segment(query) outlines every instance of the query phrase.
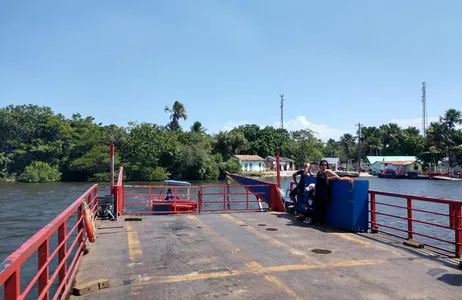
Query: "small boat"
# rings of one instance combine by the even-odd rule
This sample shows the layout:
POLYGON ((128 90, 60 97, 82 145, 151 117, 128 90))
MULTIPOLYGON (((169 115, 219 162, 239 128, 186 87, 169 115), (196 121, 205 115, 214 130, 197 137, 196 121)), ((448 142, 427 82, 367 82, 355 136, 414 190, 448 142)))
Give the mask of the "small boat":
POLYGON ((403 172, 398 172, 395 170, 391 169, 387 169, 381 173, 378 173, 378 178, 382 178, 399 179, 404 179, 406 178, 406 174, 403 172))
POLYGON ((336 174, 341 177, 359 177, 359 173, 358 172, 342 171, 335 171, 336 174))
POLYGON ((190 189, 191 183, 186 181, 168 180, 164 180, 161 187, 162 187, 160 195, 166 194, 163 196, 159 196, 155 197, 151 204, 153 212, 197 212, 197 201, 191 200, 190 189))

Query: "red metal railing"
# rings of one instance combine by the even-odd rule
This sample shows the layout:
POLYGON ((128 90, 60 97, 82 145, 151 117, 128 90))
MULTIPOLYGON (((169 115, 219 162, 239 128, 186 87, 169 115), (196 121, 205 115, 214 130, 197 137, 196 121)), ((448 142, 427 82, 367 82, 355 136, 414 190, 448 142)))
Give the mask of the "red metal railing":
POLYGON ((26 298, 33 289, 37 289, 37 299, 56 299, 60 298, 68 293, 83 255, 87 238, 84 228, 82 202, 86 200, 93 213, 95 219, 97 210, 98 185, 93 185, 69 207, 35 234, 18 249, 6 258, 0 265, 0 285, 4 285, 4 299, 9 300, 26 298), (37 272, 21 292, 21 268, 26 264, 34 262, 30 259, 35 253, 38 257, 38 263, 37 272), (57 247, 51 250, 50 241, 54 238, 57 233, 57 247), (67 226, 73 227, 68 231, 67 226), (53 267, 55 260, 57 266, 53 267))
POLYGON ((444 254, 451 253, 456 255, 456 257, 461 257, 462 253, 462 201, 440 198, 392 193, 371 190, 369 191, 370 197, 370 228, 372 233, 381 232, 396 237, 409 240, 415 240, 439 253, 444 254), (378 196, 383 197, 391 197, 396 200, 378 201, 378 196), (422 218, 415 218, 418 213, 422 218), (382 228, 390 229, 384 231, 382 228), (380 211, 377 207, 381 207, 380 211), (406 234, 404 237, 402 233, 406 234), (446 247, 450 245, 451 248, 446 247))
POLYGON ((264 209, 268 208, 265 202, 259 200, 259 195, 269 193, 269 185, 264 184, 260 185, 204 185, 201 187, 199 201, 199 212, 212 212, 227 211, 231 210, 236 211, 254 210, 259 209, 264 209), (250 189, 258 187, 268 187, 268 192, 251 192, 250 189), (253 195, 256 200, 251 200, 253 195))
POLYGON ((125 199, 124 196, 123 175, 123 167, 120 167, 119 171, 117 184, 112 187, 112 193, 114 196, 115 207, 116 215, 119 216, 123 214, 125 205, 124 203, 125 199))
POLYGON ((251 192, 248 188, 255 187, 270 187, 266 185, 239 186, 241 185, 213 185, 191 186, 162 186, 140 185, 125 185, 123 191, 124 206, 123 210, 124 214, 157 214, 176 213, 181 214, 206 212, 253 210, 260 208, 260 204, 263 209, 267 207, 266 203, 261 202, 257 196, 266 192, 251 192), (170 200, 166 201, 166 190, 170 188, 172 192, 170 200), (251 198, 255 195, 255 201, 251 198))

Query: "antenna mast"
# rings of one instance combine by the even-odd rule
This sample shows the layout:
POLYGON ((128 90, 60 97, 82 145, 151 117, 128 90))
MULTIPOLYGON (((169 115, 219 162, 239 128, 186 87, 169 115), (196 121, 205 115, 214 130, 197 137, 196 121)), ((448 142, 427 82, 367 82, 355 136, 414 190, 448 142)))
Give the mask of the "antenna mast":
POLYGON ((280 96, 281 100, 280 103, 281 115, 280 119, 281 118, 281 126, 282 130, 284 128, 283 121, 283 109, 284 103, 283 105, 284 100, 284 96, 282 93, 280 96))
POLYGON ((422 83, 422 132, 423 136, 426 136, 427 132, 427 118, 426 99, 426 83, 424 80, 422 83))

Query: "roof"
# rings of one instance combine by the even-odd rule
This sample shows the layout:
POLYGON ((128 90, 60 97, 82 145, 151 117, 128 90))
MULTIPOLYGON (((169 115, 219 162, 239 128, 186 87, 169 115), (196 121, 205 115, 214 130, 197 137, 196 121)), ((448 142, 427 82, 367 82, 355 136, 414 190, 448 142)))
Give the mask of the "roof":
MULTIPOLYGON (((290 162, 294 162, 295 161, 286 157, 280 157, 280 161, 290 162)), ((264 159, 267 160, 276 160, 276 157, 272 156, 268 156, 264 159)))
POLYGON ((326 158, 322 158, 322 159, 327 161, 329 165, 330 164, 335 164, 339 163, 339 158, 335 157, 336 158, 332 157, 328 157, 326 158))
POLYGON ((235 157, 241 161, 263 161, 265 160, 261 157, 257 155, 234 155, 234 157, 235 157))
POLYGON ((372 164, 378 161, 385 161, 402 162, 411 161, 415 161, 418 159, 414 156, 367 156, 367 160, 368 160, 370 164, 372 164))
POLYGON ((190 183, 186 181, 169 180, 165 180, 161 183, 164 185, 179 186, 191 186, 191 183, 190 183))
POLYGON ((378 163, 383 164, 400 165, 400 166, 409 165, 415 163, 415 161, 377 161, 378 163))

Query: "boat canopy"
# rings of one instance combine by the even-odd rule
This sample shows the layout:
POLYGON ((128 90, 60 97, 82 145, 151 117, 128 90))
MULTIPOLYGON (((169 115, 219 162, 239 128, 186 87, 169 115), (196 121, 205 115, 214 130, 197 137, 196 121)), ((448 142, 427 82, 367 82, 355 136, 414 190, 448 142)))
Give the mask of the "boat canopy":
POLYGON ((180 186, 191 186, 191 183, 190 183, 186 181, 169 180, 164 180, 162 183, 162 185, 180 186))

